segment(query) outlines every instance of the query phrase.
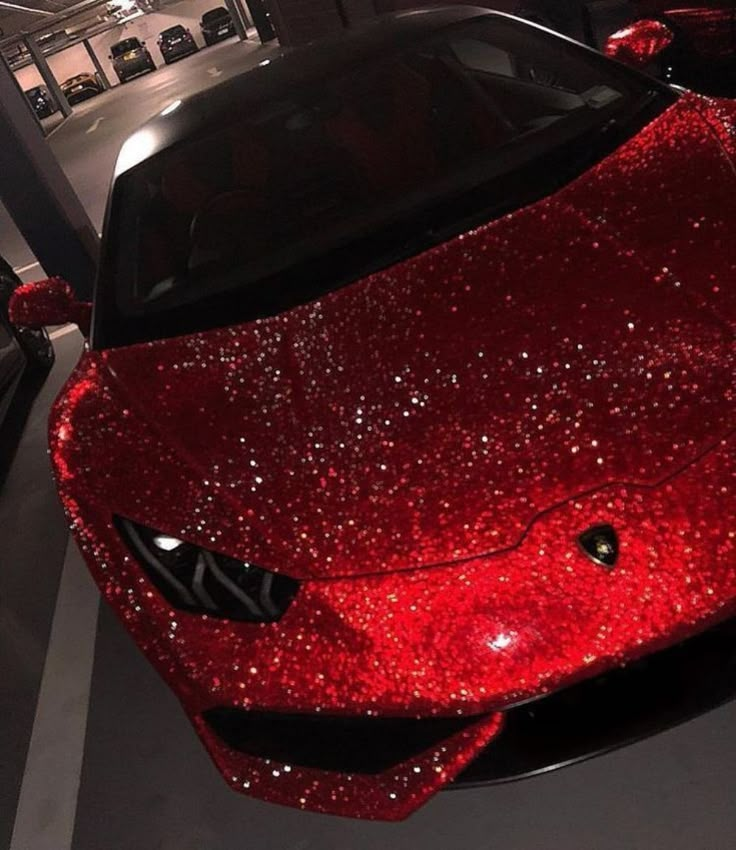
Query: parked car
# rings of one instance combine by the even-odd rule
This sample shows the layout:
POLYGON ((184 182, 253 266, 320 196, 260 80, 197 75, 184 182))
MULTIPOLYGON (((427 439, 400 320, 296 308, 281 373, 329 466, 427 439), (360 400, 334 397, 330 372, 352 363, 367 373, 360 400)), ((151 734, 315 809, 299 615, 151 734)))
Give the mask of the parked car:
MULTIPOLYGON (((734 230, 736 226, 736 103, 679 91, 548 30, 502 14, 459 6, 386 18, 292 53, 164 110, 123 145, 111 190, 90 342, 55 405, 50 422, 51 459, 70 525, 96 581, 128 630, 175 691, 221 772, 237 791, 304 809, 375 819, 403 819, 445 785, 513 779, 585 758, 673 724, 735 695, 736 679, 712 672, 732 668, 736 643, 736 499, 734 230)), ((17 290, 10 307, 15 322, 33 327, 71 319, 85 306, 57 279, 17 290)))
POLYGON ((144 42, 136 37, 130 37, 112 45, 109 57, 112 61, 114 70, 122 84, 136 77, 156 70, 156 66, 152 57, 144 42))
POLYGON ((59 108, 48 88, 44 85, 39 85, 25 91, 25 94, 32 106, 38 118, 43 119, 57 112, 59 108))
POLYGON ((8 263, 0 256, 0 425, 4 421, 19 385, 27 371, 42 373, 49 370, 54 361, 53 348, 45 329, 15 328, 10 322, 8 315, 8 307, 12 294, 21 282, 8 263))
POLYGON ((64 81, 61 85, 62 92, 64 93, 70 105, 75 105, 96 96, 104 91, 104 87, 98 75, 87 72, 83 72, 64 81))
POLYGON ((200 25, 203 37, 205 42, 208 46, 236 35, 236 29, 229 10, 224 7, 216 7, 204 13, 201 18, 200 25))
MULTIPOLYGON (((734 95, 736 91, 736 9, 733 0, 702 0, 680 5, 664 0, 481 0, 477 5, 521 16, 562 33, 643 69, 668 82, 678 83, 706 93, 734 95)), ((446 0, 376 0, 378 11, 394 11, 405 8, 447 5, 446 0)), ((465 0, 450 0, 450 3, 461 3, 465 0)))
POLYGON ((158 45, 165 63, 167 64, 198 52, 199 49, 193 36, 189 30, 181 25, 176 25, 161 32, 158 38, 158 45))

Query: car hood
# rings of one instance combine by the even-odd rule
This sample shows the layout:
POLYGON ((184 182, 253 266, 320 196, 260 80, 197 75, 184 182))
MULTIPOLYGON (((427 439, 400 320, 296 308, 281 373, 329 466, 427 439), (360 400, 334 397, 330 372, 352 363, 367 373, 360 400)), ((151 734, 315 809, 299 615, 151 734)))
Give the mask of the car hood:
POLYGON ((306 305, 274 317, 239 326, 91 354, 107 376, 112 402, 151 447, 145 489, 110 494, 114 511, 146 522, 157 479, 175 466, 209 489, 195 503, 170 498, 158 525, 216 549, 211 530, 238 527, 236 551, 274 571, 315 578, 384 572, 451 562, 517 546, 536 517, 571 498, 618 482, 654 484, 683 468, 720 439, 734 424, 734 297, 725 288, 735 265, 729 230, 736 217, 733 169, 714 136, 686 96, 601 164, 553 196, 306 305))
POLYGON ((95 82, 94 76, 87 74, 82 74, 75 77, 65 80, 61 85, 62 90, 66 88, 69 88, 81 83, 88 83, 95 82))

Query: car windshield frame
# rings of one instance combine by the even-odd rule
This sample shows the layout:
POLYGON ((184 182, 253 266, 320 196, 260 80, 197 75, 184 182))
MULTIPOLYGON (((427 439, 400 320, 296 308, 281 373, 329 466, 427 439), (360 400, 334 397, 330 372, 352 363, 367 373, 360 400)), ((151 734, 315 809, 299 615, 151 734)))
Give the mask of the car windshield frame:
MULTIPOLYGON (((446 185, 436 186, 430 199, 401 198, 390 210, 381 209, 378 217, 365 216, 363 233, 348 235, 344 244, 337 228, 325 237, 316 232, 309 235, 309 245, 299 246, 298 262, 274 271, 265 263, 260 278, 258 265, 247 283, 243 283, 244 264, 220 275, 216 285, 200 292, 199 297, 174 303, 165 292, 152 309, 133 311, 120 305, 116 278, 130 259, 109 234, 131 230, 119 187, 140 165, 117 177, 106 215, 103 256, 96 292, 92 339, 93 348, 108 348, 203 331, 274 315, 310 301, 554 193, 613 151, 678 99, 678 95, 668 87, 555 34, 537 30, 544 38, 557 39, 570 51, 601 67, 601 83, 615 81, 637 92, 637 97, 614 115, 566 138, 569 125, 545 130, 549 138, 559 135, 538 157, 524 156, 525 145, 513 146, 503 153, 504 167, 490 168, 498 152, 493 148, 480 168, 471 169, 461 178, 453 175, 446 185), (252 289, 282 287, 286 302, 280 305, 277 291, 274 302, 243 307, 255 298, 242 298, 248 284, 252 289), (316 289, 298 282, 313 279, 316 273, 320 282, 316 289), (491 205, 487 197, 502 199, 491 205)), ((454 29, 460 34, 477 23, 497 18, 526 28, 530 26, 501 14, 449 24, 408 43, 408 48, 443 41, 454 29)), ((190 142, 196 135, 189 135, 152 157, 165 157, 190 142)), ((407 47, 391 45, 398 55, 407 47)), ((183 288, 197 282, 193 276, 183 288)), ((319 86, 320 78, 308 83, 319 86)))
POLYGON ((142 42, 136 37, 130 37, 114 44, 111 47, 111 53, 114 59, 120 58, 126 53, 143 48, 142 42))
POLYGON ((202 25, 209 25, 214 22, 223 20, 223 19, 231 17, 229 11, 224 7, 220 7, 208 11, 203 14, 201 21, 202 25))

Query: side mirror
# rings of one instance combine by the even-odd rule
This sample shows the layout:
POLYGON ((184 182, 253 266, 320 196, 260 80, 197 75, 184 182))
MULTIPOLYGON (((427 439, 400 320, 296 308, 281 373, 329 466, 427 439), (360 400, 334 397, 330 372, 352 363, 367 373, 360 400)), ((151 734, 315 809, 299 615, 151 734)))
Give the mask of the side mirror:
POLYGON ((8 308, 8 315, 11 323, 19 327, 40 328, 45 326, 72 323, 77 324, 83 335, 87 336, 90 330, 92 305, 90 303, 77 301, 70 285, 61 278, 55 277, 33 283, 23 284, 15 289, 11 296, 8 308))
POLYGON ((674 39, 674 33, 663 21, 643 19, 635 22, 611 34, 606 41, 603 52, 609 57, 635 68, 644 69, 660 56, 672 43, 674 39))

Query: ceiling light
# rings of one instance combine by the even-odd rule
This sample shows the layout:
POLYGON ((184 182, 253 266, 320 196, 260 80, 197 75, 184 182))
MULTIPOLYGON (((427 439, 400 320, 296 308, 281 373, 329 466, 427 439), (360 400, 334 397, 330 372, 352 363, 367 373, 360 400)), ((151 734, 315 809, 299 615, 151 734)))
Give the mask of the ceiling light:
POLYGON ((45 10, 36 9, 23 5, 11 2, 7 2, 4 0, 0 0, 0 8, 4 8, 45 16, 52 16, 56 13, 45 10))

